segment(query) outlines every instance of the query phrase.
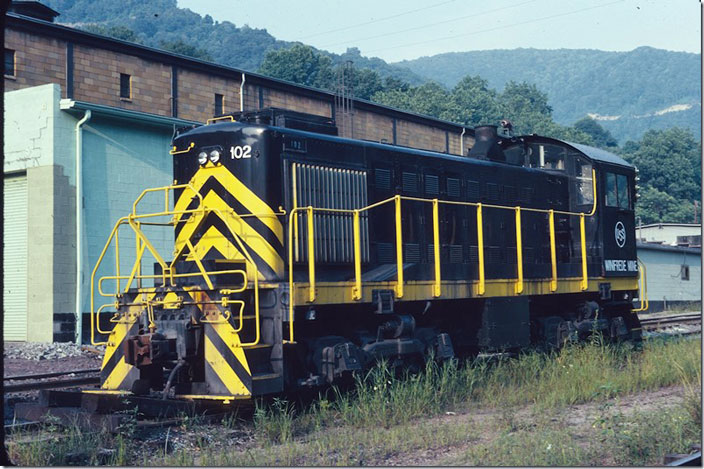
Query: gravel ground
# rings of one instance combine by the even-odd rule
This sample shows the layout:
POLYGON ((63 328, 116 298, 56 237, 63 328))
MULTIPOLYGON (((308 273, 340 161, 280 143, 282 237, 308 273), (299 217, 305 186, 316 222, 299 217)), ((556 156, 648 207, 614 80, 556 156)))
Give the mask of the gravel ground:
POLYGON ((13 342, 4 344, 4 377, 8 377, 28 374, 99 368, 101 363, 104 347, 80 346, 73 343, 28 343, 13 342))

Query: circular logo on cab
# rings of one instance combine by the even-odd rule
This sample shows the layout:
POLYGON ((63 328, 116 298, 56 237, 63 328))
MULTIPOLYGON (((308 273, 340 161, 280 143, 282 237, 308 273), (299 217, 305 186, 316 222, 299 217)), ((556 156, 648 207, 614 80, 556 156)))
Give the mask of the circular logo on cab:
POLYGON ((615 240, 618 246, 622 248, 625 244, 626 238, 626 231, 624 226, 622 222, 620 222, 620 221, 616 223, 614 232, 615 238, 615 240))

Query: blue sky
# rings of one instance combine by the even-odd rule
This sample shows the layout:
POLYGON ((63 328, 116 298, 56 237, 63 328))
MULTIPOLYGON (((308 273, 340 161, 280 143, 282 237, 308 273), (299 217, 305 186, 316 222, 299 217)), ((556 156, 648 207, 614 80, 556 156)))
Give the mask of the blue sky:
POLYGON ((490 49, 537 48, 545 49, 580 48, 621 51, 647 46, 676 51, 701 53, 701 3, 697 0, 388 0, 310 0, 306 1, 276 0, 178 0, 178 7, 188 8, 202 15, 208 14, 218 21, 229 21, 238 26, 246 24, 254 28, 265 28, 278 39, 303 42, 328 51, 339 53, 350 47, 358 47, 364 56, 377 56, 390 62, 447 52, 490 49))

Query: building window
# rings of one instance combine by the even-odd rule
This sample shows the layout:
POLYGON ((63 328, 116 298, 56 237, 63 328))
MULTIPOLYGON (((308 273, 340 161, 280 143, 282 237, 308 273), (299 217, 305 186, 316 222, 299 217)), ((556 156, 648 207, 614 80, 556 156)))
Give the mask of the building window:
POLYGON ((16 77, 15 55, 16 54, 14 50, 5 48, 4 51, 4 76, 16 77))
POLYGON ((684 280, 689 281, 690 279, 690 272, 689 265, 682 265, 681 268, 681 279, 684 280))
POLYGON ((224 104, 224 95, 215 93, 214 98, 214 116, 218 116, 223 114, 224 104))
POLYGON ((120 73, 120 98, 125 99, 131 99, 132 95, 131 82, 131 75, 120 73))

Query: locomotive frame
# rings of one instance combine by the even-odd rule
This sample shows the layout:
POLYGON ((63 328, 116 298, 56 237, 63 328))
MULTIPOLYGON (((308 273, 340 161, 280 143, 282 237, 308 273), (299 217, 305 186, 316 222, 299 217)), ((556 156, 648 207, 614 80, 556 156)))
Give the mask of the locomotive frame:
POLYGON ((380 358, 410 364, 430 355, 441 360, 485 350, 517 349, 539 341, 557 346, 599 330, 615 340, 641 339, 636 310, 647 308, 645 292, 640 292, 643 269, 635 256, 635 168, 619 158, 601 150, 539 136, 498 136, 491 127, 477 128, 477 143, 470 156, 458 156, 337 137, 320 121, 301 131, 258 113, 222 117, 176 135, 174 142, 174 184, 144 191, 134 203, 131 214, 117 221, 91 276, 91 341, 108 345, 102 366, 101 392, 160 393, 180 398, 229 400, 336 383, 380 358), (135 234, 135 260, 129 275, 121 275, 118 230, 127 224, 135 234), (173 260, 166 262, 145 232, 153 224, 175 230, 173 260), (164 210, 140 213, 139 203, 156 192, 164 195, 164 210), (97 276, 110 244, 115 243, 116 275, 97 276), (155 259, 154 274, 142 274, 145 252, 155 259), (103 329, 106 308, 113 308, 112 330, 103 329), (95 294, 116 299, 95 309, 95 294), (115 281, 115 293, 104 292, 103 282, 115 281), (633 298, 639 297, 642 307, 633 309, 633 298), (106 341, 96 340, 95 332, 108 336, 106 341))

